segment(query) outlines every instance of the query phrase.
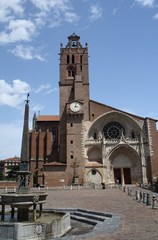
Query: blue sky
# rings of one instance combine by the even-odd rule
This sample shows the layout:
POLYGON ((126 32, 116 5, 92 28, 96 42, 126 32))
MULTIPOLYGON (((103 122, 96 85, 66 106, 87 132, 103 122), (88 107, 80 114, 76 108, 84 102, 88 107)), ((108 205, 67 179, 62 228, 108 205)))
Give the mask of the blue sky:
POLYGON ((59 57, 60 43, 66 45, 68 36, 74 32, 81 37, 81 42, 83 46, 88 42, 89 56, 89 65, 90 95, 91 99, 140 116, 158 119, 157 95, 158 83, 158 0, 45 0, 0 0, 0 130, 1 134, 0 143, 0 159, 3 159, 20 155, 23 120, 23 116, 26 94, 30 92, 30 130, 32 127, 31 122, 34 112, 51 115, 59 113, 59 57))

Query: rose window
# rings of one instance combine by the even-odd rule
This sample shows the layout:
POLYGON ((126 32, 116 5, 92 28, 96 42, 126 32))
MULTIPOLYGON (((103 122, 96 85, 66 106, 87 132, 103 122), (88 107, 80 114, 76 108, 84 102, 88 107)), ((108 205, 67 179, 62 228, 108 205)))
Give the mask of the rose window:
POLYGON ((116 122, 109 122, 109 123, 105 125, 103 129, 104 135, 106 139, 120 139, 122 135, 125 135, 125 131, 123 127, 120 123, 116 122))

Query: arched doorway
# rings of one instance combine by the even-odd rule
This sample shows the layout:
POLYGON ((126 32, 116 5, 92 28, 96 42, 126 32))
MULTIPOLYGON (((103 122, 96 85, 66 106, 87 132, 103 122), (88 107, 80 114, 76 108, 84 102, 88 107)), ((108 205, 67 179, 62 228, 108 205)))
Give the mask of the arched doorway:
POLYGON ((119 182, 121 184, 133 184, 139 182, 141 182, 142 176, 142 172, 141 167, 140 160, 137 153, 133 150, 127 147, 120 147, 113 152, 110 157, 111 165, 112 163, 113 169, 114 179, 115 183, 119 182))

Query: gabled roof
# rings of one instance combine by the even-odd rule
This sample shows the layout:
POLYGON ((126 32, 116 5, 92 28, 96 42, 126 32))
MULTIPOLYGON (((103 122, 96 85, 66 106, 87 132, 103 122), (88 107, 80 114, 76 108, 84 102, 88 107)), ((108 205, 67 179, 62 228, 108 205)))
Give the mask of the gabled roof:
POLYGON ((90 102, 103 106, 110 108, 113 110, 121 112, 125 114, 127 114, 131 116, 142 120, 146 119, 150 119, 156 122, 158 121, 157 119, 152 118, 148 117, 144 117, 136 115, 132 113, 124 111, 119 109, 105 104, 92 100, 90 100, 90 102))
POLYGON ((6 162, 8 161, 9 162, 13 161, 12 162, 16 161, 20 161, 20 158, 15 156, 16 157, 4 159, 3 161, 7 161, 6 162))

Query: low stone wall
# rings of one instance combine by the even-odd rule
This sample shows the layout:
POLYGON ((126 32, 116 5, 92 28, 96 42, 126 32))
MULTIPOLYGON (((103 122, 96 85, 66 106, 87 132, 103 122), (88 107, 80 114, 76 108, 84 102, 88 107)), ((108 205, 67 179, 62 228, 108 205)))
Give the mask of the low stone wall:
POLYGON ((59 237, 63 235, 71 229, 70 222, 70 214, 68 213, 63 213, 63 215, 60 219, 56 219, 50 222, 46 223, 39 222, 35 223, 11 223, 1 222, 0 227, 0 240, 28 240, 34 240, 53 239, 59 237))
POLYGON ((12 188, 17 186, 17 182, 15 181, 0 181, 0 188, 6 188, 4 187, 12 188))

